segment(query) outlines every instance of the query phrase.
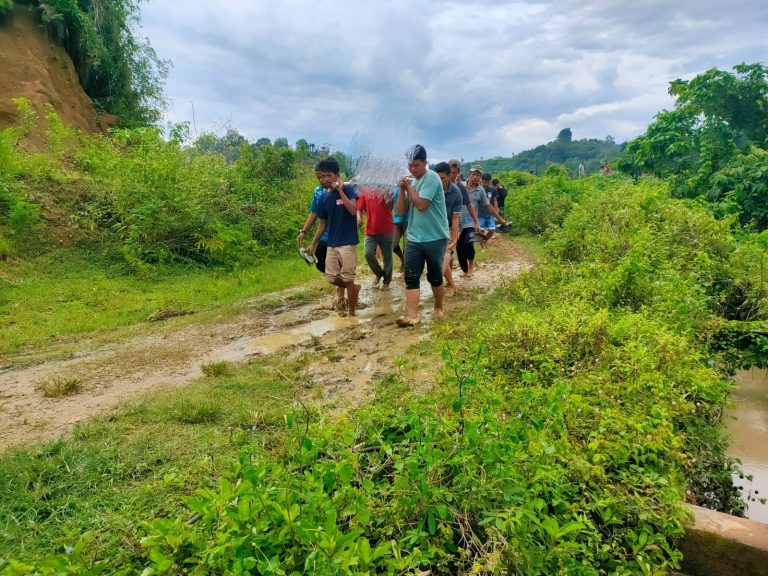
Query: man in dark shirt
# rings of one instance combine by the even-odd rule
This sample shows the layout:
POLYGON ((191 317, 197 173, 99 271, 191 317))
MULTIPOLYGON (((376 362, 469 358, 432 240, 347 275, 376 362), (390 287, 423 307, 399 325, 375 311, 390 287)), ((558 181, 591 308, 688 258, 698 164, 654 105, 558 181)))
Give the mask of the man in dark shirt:
MULTIPOLYGON (((498 199, 499 195, 497 190, 492 184, 492 175, 486 172, 482 174, 482 186, 486 193, 490 205, 498 211, 499 210, 498 199)), ((497 220, 490 212, 481 217, 481 226, 487 231, 484 237, 484 241, 480 242, 483 247, 486 243, 491 241, 495 234, 497 220)))
MULTIPOLYGON (((496 189, 498 193, 498 210, 500 215, 504 216, 505 201, 508 194, 507 190, 501 182, 497 179, 493 179, 492 184, 496 189)), ((499 227, 498 227, 500 232, 508 232, 508 224, 505 224, 499 227)))
POLYGON ((471 200, 468 190, 461 179, 460 166, 460 161, 455 159, 448 162, 451 169, 451 181, 458 186, 462 194, 463 201, 462 216, 460 224, 460 235, 457 243, 456 250, 460 266, 465 275, 470 273, 469 263, 474 261, 475 256, 474 243, 475 233, 480 231, 480 226, 475 205, 471 200))
POLYGON ((319 224, 309 249, 311 254, 327 226, 328 229, 328 249, 326 257, 326 276, 329 282, 338 287, 346 288, 348 296, 348 314, 354 317, 361 286, 354 282, 357 262, 357 252, 356 247, 359 241, 357 227, 357 197, 353 186, 344 183, 341 177, 338 162, 331 157, 318 162, 316 171, 319 182, 328 193, 323 195, 317 207, 317 217, 319 224))
POLYGON ((445 290, 444 292, 446 297, 453 297, 456 292, 456 286, 453 280, 451 268, 451 257, 458 242, 463 201, 462 195, 460 190, 451 180, 451 169, 448 163, 444 162, 440 162, 435 166, 434 170, 440 178, 445 195, 446 210, 450 236, 445 252, 443 262, 443 275, 445 279, 445 290))

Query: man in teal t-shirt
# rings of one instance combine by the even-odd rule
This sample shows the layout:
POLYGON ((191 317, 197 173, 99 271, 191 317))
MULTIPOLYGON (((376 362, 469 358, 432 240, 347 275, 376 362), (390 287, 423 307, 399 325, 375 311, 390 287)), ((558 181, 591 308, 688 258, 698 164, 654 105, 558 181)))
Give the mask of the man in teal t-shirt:
POLYGON ((397 199, 396 210, 397 214, 408 218, 408 236, 404 254, 404 276, 406 287, 406 308, 404 316, 398 319, 399 326, 413 326, 419 323, 418 307, 419 303, 419 282, 426 263, 427 279, 432 287, 434 298, 434 317, 443 316, 443 256, 449 237, 449 233, 444 191, 439 175, 427 168, 427 154, 423 146, 417 144, 407 152, 409 171, 414 179, 404 178, 400 181, 400 192, 397 199))

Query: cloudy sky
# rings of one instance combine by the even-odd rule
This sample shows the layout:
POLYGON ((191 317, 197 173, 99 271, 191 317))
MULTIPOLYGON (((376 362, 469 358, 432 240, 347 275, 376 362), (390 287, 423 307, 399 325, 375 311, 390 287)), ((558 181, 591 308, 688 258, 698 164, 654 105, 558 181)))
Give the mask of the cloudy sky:
POLYGON ((415 140, 427 146, 431 160, 507 156, 554 139, 560 129, 570 127, 575 138, 603 138, 609 134, 621 142, 642 133, 657 111, 673 106, 667 91, 670 80, 690 77, 711 67, 727 69, 740 62, 768 62, 768 0, 613 0, 576 1, 322 0, 185 0, 152 0, 142 5, 142 26, 138 33, 148 38, 160 57, 174 63, 165 89, 172 102, 167 112, 168 121, 192 121, 193 105, 197 130, 223 133, 230 126, 254 142, 258 137, 300 139, 349 152, 364 135, 384 146, 403 147, 415 140))

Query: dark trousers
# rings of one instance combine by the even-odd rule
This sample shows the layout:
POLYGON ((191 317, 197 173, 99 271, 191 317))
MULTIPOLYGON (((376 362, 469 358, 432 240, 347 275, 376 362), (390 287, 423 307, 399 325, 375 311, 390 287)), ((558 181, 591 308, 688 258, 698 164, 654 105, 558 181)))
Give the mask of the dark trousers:
POLYGON ((327 251, 328 247, 326 243, 322 241, 318 241, 315 251, 316 267, 321 273, 325 273, 325 267, 327 251))
POLYGON ((459 263, 462 271, 466 274, 468 271, 468 261, 473 261, 475 257, 475 251, 473 239, 474 232, 474 228, 464 228, 461 232, 456 248, 459 263))

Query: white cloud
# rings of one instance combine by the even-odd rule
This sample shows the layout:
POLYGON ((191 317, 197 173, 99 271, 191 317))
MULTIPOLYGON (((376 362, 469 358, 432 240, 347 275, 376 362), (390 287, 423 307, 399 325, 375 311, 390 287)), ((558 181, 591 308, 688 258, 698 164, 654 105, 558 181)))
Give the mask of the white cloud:
POLYGON ((606 0, 550 0, 509 2, 502 0, 391 0, 383 2, 285 0, 280 2, 226 2, 157 0, 141 5, 145 27, 143 31, 160 56, 175 62, 166 90, 173 103, 168 113, 169 120, 191 120, 191 105, 194 101, 198 131, 228 124, 250 138, 287 136, 291 142, 299 138, 347 149, 355 133, 375 131, 377 117, 414 128, 402 137, 416 138, 436 154, 469 158, 504 155, 553 140, 561 128, 571 127, 575 138, 614 136, 619 142, 638 135, 657 112, 673 104, 666 91, 671 80, 688 77, 711 67, 729 68, 742 61, 753 62, 768 59, 763 36, 768 22, 768 3, 757 0, 724 3, 711 0, 650 1, 606 0))

